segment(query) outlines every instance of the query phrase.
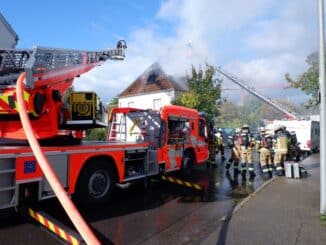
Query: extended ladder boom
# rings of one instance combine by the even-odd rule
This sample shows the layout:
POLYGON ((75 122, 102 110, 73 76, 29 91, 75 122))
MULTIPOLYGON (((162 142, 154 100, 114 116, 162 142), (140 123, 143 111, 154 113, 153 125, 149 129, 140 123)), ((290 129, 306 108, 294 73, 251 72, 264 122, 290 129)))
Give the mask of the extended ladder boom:
POLYGON ((4 88, 10 86, 15 85, 19 74, 24 71, 26 72, 26 85, 30 88, 42 86, 51 86, 51 83, 58 83, 64 81, 71 80, 75 77, 80 75, 92 69, 93 67, 102 63, 108 59, 117 60, 123 60, 125 57, 125 52, 126 44, 124 40, 118 41, 117 48, 100 51, 86 51, 36 47, 31 50, 18 50, 14 49, 10 50, 0 50, 0 88, 4 88))
POLYGON ((293 119, 298 119, 298 116, 293 112, 288 110, 288 109, 281 105, 277 103, 271 99, 265 96, 260 92, 255 89, 254 87, 250 86, 246 83, 230 73, 218 67, 219 68, 216 68, 218 72, 226 77, 247 91, 251 94, 262 100, 270 105, 277 110, 285 114, 288 118, 293 119))
POLYGON ((97 95, 92 91, 87 91, 76 93, 65 93, 71 86, 75 78, 110 59, 113 60, 123 60, 125 57, 126 41, 121 40, 114 49, 99 51, 86 51, 36 47, 30 50, 20 50, 14 49, 4 50, 0 50, 0 138, 22 139, 26 139, 20 120, 18 113, 19 111, 17 99, 16 88, 17 78, 23 73, 25 73, 24 100, 28 115, 33 119, 31 123, 35 133, 38 139, 48 139, 57 137, 63 135, 72 135, 74 132, 80 139, 83 130, 90 128, 99 127, 104 125, 105 111, 101 102, 97 95))

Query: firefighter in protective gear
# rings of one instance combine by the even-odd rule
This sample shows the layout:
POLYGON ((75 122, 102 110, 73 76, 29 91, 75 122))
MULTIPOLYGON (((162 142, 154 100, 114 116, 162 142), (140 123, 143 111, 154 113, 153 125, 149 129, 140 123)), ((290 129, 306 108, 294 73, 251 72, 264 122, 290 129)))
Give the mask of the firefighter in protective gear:
POLYGON ((256 148, 258 149, 259 153, 259 160, 262 172, 263 172, 263 178, 266 180, 272 177, 272 170, 273 172, 272 163, 272 153, 271 153, 273 146, 273 137, 267 134, 264 127, 261 127, 260 130, 258 137, 256 139, 256 148))
POLYGON ((287 160, 294 160, 299 163, 301 155, 301 150, 299 144, 300 144, 297 139, 296 133, 295 131, 291 131, 290 134, 290 140, 287 157, 287 160))
POLYGON ((223 130, 220 128, 219 128, 217 133, 215 134, 217 142, 217 153, 221 152, 221 158, 223 162, 225 160, 224 151, 223 135, 223 130))
POLYGON ((213 123, 208 123, 208 141, 209 157, 207 164, 207 167, 214 166, 212 167, 216 167, 216 151, 217 143, 216 138, 214 134, 213 127, 213 123))
POLYGON ((238 142, 240 146, 241 169, 241 174, 244 179, 246 178, 247 168, 247 164, 248 166, 248 171, 252 180, 255 177, 253 161, 253 148, 255 144, 254 138, 250 135, 249 126, 245 124, 242 128, 241 131, 240 137, 238 138, 238 142))
POLYGON ((231 166, 233 162, 234 165, 234 174, 238 174, 239 169, 240 153, 240 146, 238 143, 238 139, 240 136, 241 130, 240 128, 236 128, 233 136, 230 137, 232 137, 231 141, 231 145, 230 145, 232 149, 230 158, 229 159, 226 163, 226 168, 228 171, 231 166))
POLYGON ((281 126, 282 129, 290 141, 291 138, 291 135, 289 131, 287 130, 286 126, 281 126))
POLYGON ((274 131, 275 135, 273 140, 274 146, 275 155, 274 156, 274 164, 276 169, 277 175, 281 176, 284 175, 284 161, 285 161, 288 150, 289 144, 289 140, 287 132, 284 130, 284 126, 277 126, 274 131))

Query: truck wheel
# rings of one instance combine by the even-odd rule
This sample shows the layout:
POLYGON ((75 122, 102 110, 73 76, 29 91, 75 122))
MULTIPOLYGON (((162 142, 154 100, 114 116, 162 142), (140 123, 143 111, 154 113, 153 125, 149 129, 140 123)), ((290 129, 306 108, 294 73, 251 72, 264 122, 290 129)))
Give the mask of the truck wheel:
POLYGON ((106 203, 109 199, 115 187, 116 181, 116 175, 113 167, 114 166, 105 161, 97 160, 89 163, 87 167, 83 169, 78 182, 75 194, 78 201, 84 204, 101 204, 106 203))

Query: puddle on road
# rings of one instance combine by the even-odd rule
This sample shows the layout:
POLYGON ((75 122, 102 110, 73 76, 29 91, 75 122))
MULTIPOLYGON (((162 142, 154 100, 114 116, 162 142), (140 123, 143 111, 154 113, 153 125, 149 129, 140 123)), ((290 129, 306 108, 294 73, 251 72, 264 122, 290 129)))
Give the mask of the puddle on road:
MULTIPOLYGON (((223 163, 214 168, 206 168, 206 165, 199 166, 191 171, 189 176, 178 173, 173 174, 175 177, 198 184, 203 187, 205 191, 200 191, 175 184, 164 182, 158 179, 151 181, 146 189, 142 180, 126 189, 118 189, 116 193, 112 196, 112 201, 108 204, 97 206, 96 210, 92 207, 80 207, 83 213, 86 213, 86 218, 91 221, 120 216, 144 210, 151 210, 171 202, 184 203, 207 202, 213 202, 233 199, 235 203, 249 195, 257 189, 263 183, 257 163, 255 171, 256 175, 254 181, 242 180, 241 175, 235 176, 232 168, 228 174, 225 170, 223 163)), ((50 208, 54 205, 45 205, 48 212, 51 213, 60 208, 50 208)))
POLYGON ((222 200, 235 199, 242 199, 246 197, 252 193, 264 182, 261 176, 261 173, 258 164, 255 164, 255 171, 256 177, 252 180, 250 180, 248 174, 246 179, 242 179, 241 174, 235 174, 232 167, 229 171, 225 171, 224 164, 220 164, 215 168, 207 168, 203 166, 193 170, 191 174, 191 179, 187 179, 199 184, 204 187, 205 190, 202 201, 206 202, 210 202, 222 200))
MULTIPOLYGON (((241 174, 234 174, 233 169, 227 172, 222 164, 214 168, 206 168, 206 166, 201 166, 193 170, 189 175, 176 174, 173 176, 183 180, 198 184, 203 187, 204 191, 200 192, 186 187, 178 186, 175 184, 168 183, 162 185, 167 185, 174 189, 172 195, 179 194, 178 202, 195 202, 199 201, 204 202, 210 202, 233 199, 243 199, 252 193, 264 182, 261 176, 259 166, 255 163, 255 171, 256 175, 254 179, 250 181, 248 174, 246 179, 242 179, 241 174)), ((172 190, 167 189, 162 193, 166 194, 172 190)))

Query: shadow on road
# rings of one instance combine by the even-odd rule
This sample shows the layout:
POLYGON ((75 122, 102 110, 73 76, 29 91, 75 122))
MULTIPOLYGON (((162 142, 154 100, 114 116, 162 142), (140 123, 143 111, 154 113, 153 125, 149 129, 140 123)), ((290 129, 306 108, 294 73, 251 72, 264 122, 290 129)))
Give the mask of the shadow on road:
POLYGON ((233 213, 234 210, 237 205, 241 200, 249 195, 254 192, 254 185, 253 183, 254 179, 241 179, 241 183, 239 183, 239 178, 238 173, 234 171, 232 177, 230 172, 226 170, 226 177, 229 182, 232 189, 232 196, 234 200, 233 206, 229 209, 223 220, 223 224, 219 233, 217 244, 218 245, 222 245, 226 244, 226 240, 228 231, 229 223, 231 220, 233 213))

